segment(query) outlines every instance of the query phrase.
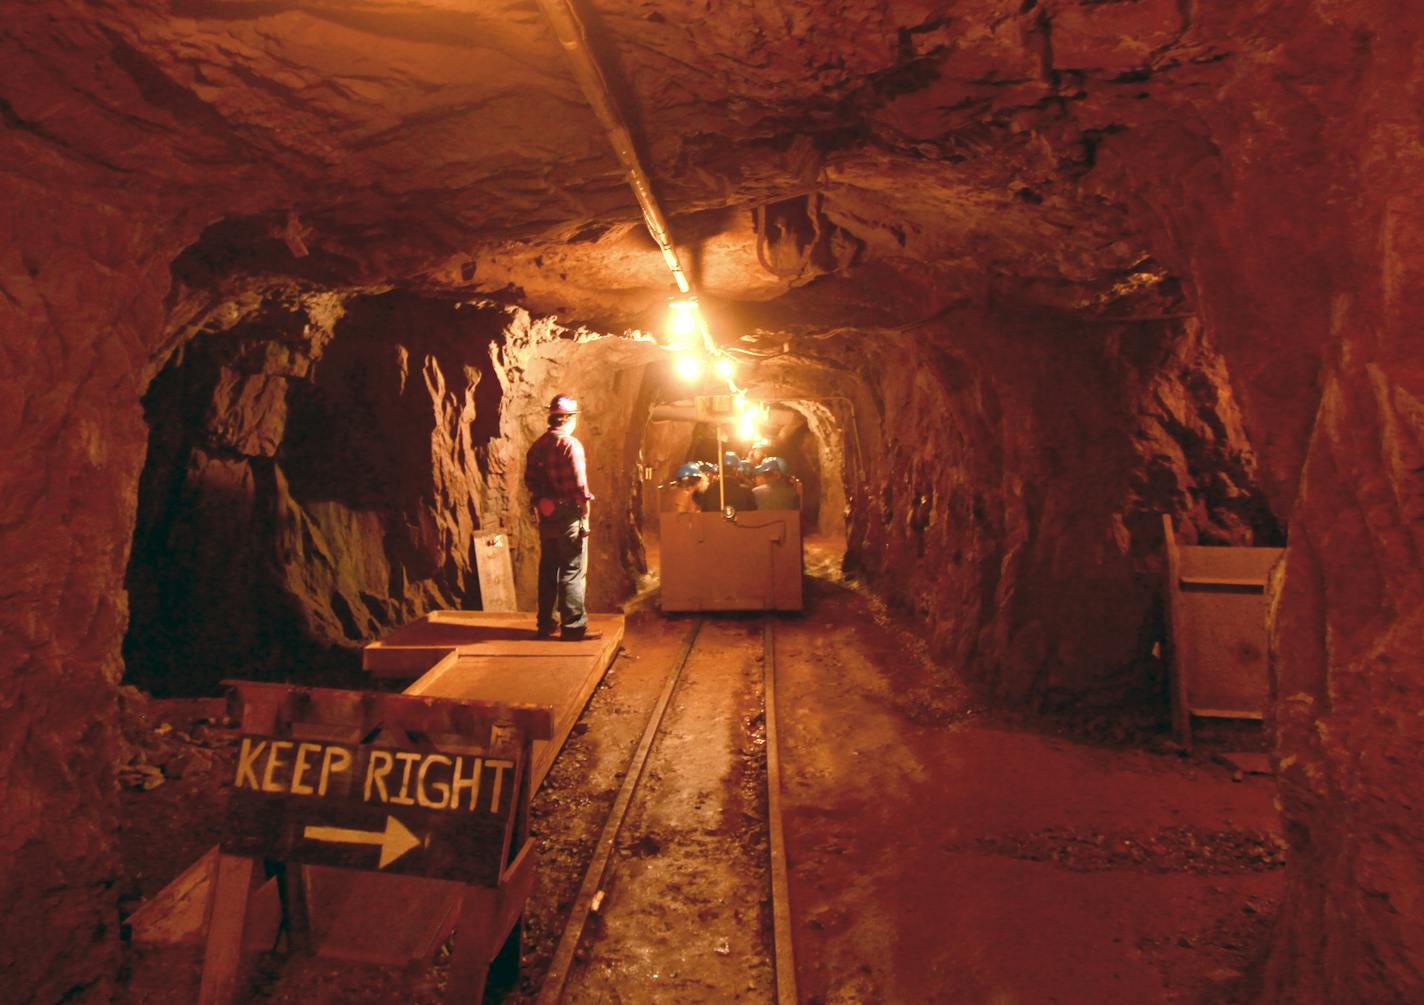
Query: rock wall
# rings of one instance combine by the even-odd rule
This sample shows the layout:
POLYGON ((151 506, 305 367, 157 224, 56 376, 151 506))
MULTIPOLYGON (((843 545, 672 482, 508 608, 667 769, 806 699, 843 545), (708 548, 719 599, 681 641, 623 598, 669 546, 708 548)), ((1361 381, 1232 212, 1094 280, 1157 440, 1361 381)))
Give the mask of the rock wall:
POLYGON ((117 755, 116 686, 122 672, 119 649, 128 605, 120 585, 129 550, 145 429, 139 404, 148 342, 162 327, 168 263, 161 250, 175 238, 133 208, 7 175, 7 211, 0 215, 0 320, 6 360, 0 372, 0 551, 3 556, 5 602, 0 605, 0 905, 0 999, 22 1002, 108 1002, 117 960, 117 913, 113 889, 117 800, 113 761, 117 755))
MULTIPOLYGON (((162 690, 196 690, 234 672, 289 674, 295 657, 308 671, 360 639, 433 605, 478 603, 468 543, 474 531, 503 522, 511 532, 521 599, 533 598, 534 534, 523 508, 522 459, 555 386, 585 398, 593 488, 604 500, 618 497, 631 473, 628 442, 640 435, 645 347, 599 339, 514 310, 394 294, 282 292, 224 296, 170 285, 170 266, 193 227, 168 231, 145 225, 145 210, 32 187, 11 203, 0 236, 15 253, 0 275, 8 363, 0 372, 5 480, 0 536, 9 598, 0 611, 0 901, 9 907, 0 923, 0 1001, 109 1002, 118 949, 114 879, 116 694, 132 590, 131 675, 162 690), (69 211, 85 219, 80 245, 69 211)), ((606 608, 622 596, 641 549, 625 513, 597 508, 590 600, 606 608)))
POLYGON ((1274 508, 1289 517, 1291 539, 1271 597, 1273 716, 1282 815, 1290 842, 1286 899, 1279 919, 1266 997, 1283 1005, 1424 1001, 1424 879, 1420 870, 1424 825, 1418 795, 1424 787, 1424 678, 1420 677, 1424 584, 1420 518, 1421 370, 1424 150, 1417 137, 1424 78, 1417 11, 1397 3, 1362 1, 1344 6, 1298 3, 1230 5, 1207 10, 1196 31, 1232 41, 1219 49, 1242 54, 1206 105, 1179 91, 1157 112, 1101 107, 1116 128, 1098 151, 1094 188, 1129 195, 1163 256, 1191 283, 1204 322, 1231 372, 1274 508))
MULTIPOLYGON (((136 543, 127 581, 133 612, 124 654, 130 680, 156 692, 208 691, 224 676, 312 679, 356 670, 358 645, 433 608, 481 608, 474 539, 481 531, 508 531, 520 599, 531 605, 537 550, 522 483, 524 451, 543 428, 543 405, 556 386, 579 395, 588 413, 583 429, 596 495, 624 497, 626 430, 633 428, 642 371, 636 365, 605 376, 603 347, 518 311, 391 292, 376 294, 282 292, 264 296, 235 322, 231 310, 181 348, 144 397, 152 434, 141 488, 136 543)), ((628 513, 597 508, 591 571, 591 603, 608 607, 624 596, 634 539, 628 513)))
POLYGON ((1279 542, 1279 530, 1255 482, 1255 463, 1218 356, 1202 341, 1197 325, 1157 322, 1066 331, 1048 321, 966 313, 952 319, 953 327, 886 341, 870 366, 882 433, 868 454, 869 472, 851 498, 850 557, 891 604, 924 619, 933 650, 953 666, 965 668, 1007 699, 1053 703, 1095 696, 1109 701, 1161 672, 1150 654, 1160 636, 1161 512, 1173 513, 1185 539, 1242 544, 1279 542))
MULTIPOLYGON (((1281 802, 1293 844, 1270 993, 1279 1002, 1386 1002, 1424 999, 1418 868, 1421 745, 1419 476, 1421 159, 1419 11, 1397 0, 963 3, 951 10, 873 0, 852 11, 795 0, 777 9, 731 3, 711 22, 635 3, 606 10, 608 41, 650 143, 650 168, 718 294, 756 299, 807 292, 780 312, 803 328, 843 326, 848 309, 893 326, 960 301, 1096 306, 1083 296, 1151 253, 1187 284, 1190 303, 1230 371, 1273 511, 1289 517, 1292 539, 1272 603, 1281 802), (758 257, 750 203, 787 235, 796 209, 817 239, 802 256, 780 242, 758 257)), ((458 297, 497 296, 547 312, 637 324, 661 304, 666 270, 645 240, 595 120, 582 115, 547 28, 522 5, 456 14, 418 6, 327 12, 253 5, 176 16, 147 0, 102 5, 58 0, 15 4, 0 31, 3 331, 0 539, 7 578, 0 639, 0 901, 27 906, 0 923, 0 972, 23 1000, 105 999, 99 979, 112 961, 112 787, 107 760, 127 601, 122 588, 146 433, 138 400, 209 294, 170 287, 170 264, 208 228, 209 265, 349 288, 401 279, 458 297)), ((1071 396, 1038 365, 1007 372, 969 323, 913 349, 892 337, 834 365, 870 377, 866 388, 835 384, 856 403, 867 481, 856 493, 858 554, 888 593, 928 604, 943 651, 1006 667, 1006 694, 1084 688, 1125 651, 1090 653, 1036 612, 1067 577, 1129 603, 1144 514, 1166 505, 1206 539, 1231 540, 1261 525, 1259 501, 1229 458, 1198 457, 1192 414, 1218 443, 1233 441, 1185 393, 1155 420, 1138 384, 1114 371, 1114 352, 1053 350, 1060 373, 1108 380, 1109 404, 1071 396), (1134 416, 1141 443, 1082 442, 1105 415, 1134 416), (878 545, 919 566, 913 591, 895 587, 876 556, 878 545), (885 405, 944 409, 950 427, 885 405), (874 469, 880 442, 909 467, 874 469), (1121 481, 1063 489, 1088 471, 1121 481), (1021 420, 1046 447, 1031 451, 1021 420)), ((244 378, 213 385, 218 415, 266 415, 261 424, 213 427, 238 453, 205 456, 198 469, 243 498, 269 447, 281 382, 244 378)), ((539 368, 513 389, 495 441, 530 436, 527 418, 555 381, 584 381, 569 346, 598 364, 609 352, 529 323, 509 336, 539 368)), ((639 557, 616 512, 597 509, 594 596, 639 557)), ((637 411, 645 394, 634 360, 589 373, 591 402, 637 411)), ((362 508, 303 499, 304 526, 335 527, 362 508)), ((605 502, 626 482, 627 449, 595 466, 605 502)), ((322 576, 298 586, 324 602, 313 618, 346 634, 322 576)), ((512 458, 490 452, 492 502, 509 499, 512 458)), ((800 361, 802 395, 835 383, 826 363, 800 361)), ((527 522, 519 513, 520 584, 529 589, 527 522)), ((452 525, 399 531, 407 544, 454 532, 452 525)), ((344 599, 378 577, 366 570, 337 590, 344 599)), ((989 317, 986 331, 1032 335, 989 317)))
POLYGON ((846 459, 846 448, 854 449, 834 410, 823 401, 797 401, 792 404, 807 419, 806 450, 810 464, 815 469, 817 506, 815 523, 807 526, 806 533, 816 533, 833 538, 845 536, 846 484, 855 463, 846 459))

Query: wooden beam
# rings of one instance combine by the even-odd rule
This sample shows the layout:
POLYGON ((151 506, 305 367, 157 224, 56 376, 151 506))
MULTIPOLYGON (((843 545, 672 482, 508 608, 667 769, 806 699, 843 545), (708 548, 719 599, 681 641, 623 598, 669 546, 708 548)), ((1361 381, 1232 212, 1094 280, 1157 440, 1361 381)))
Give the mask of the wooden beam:
POLYGON ((254 869, 253 859, 223 854, 219 856, 208 914, 207 933, 198 1005, 230 1005, 234 1002, 241 970, 241 961, 248 910, 248 900, 254 869))
POLYGON ((1185 675, 1184 647, 1188 644, 1179 599, 1179 585, 1181 577, 1181 561, 1170 514, 1163 514, 1162 519, 1167 567, 1164 588, 1164 612, 1167 624, 1167 643, 1169 658, 1169 682, 1171 690, 1171 716, 1174 736, 1189 751, 1192 745, 1187 683, 1185 675))

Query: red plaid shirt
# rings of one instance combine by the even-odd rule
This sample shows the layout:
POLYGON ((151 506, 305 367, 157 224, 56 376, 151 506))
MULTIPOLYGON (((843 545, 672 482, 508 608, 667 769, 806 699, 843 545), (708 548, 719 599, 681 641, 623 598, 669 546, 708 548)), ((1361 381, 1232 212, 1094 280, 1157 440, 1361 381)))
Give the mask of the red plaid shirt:
POLYGON ((568 503, 582 509, 587 501, 593 499, 587 485, 585 454, 581 443, 568 432, 555 428, 547 431, 534 442, 526 455, 525 484, 534 500, 545 498, 568 503))

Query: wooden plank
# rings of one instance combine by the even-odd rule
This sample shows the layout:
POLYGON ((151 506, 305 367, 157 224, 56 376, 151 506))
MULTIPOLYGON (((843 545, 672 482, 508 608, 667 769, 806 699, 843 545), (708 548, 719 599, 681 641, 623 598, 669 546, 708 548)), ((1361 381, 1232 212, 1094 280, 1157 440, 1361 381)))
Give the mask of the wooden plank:
POLYGON ((1181 589, 1214 590, 1224 592, 1264 593, 1266 583, 1265 579, 1232 578, 1218 577, 1187 576, 1183 575, 1177 580, 1181 589))
POLYGON ((1192 707, 1190 711, 1191 715, 1203 718, 1216 718, 1254 720, 1264 720, 1264 712, 1260 710, 1212 708, 1204 708, 1192 707))
POLYGON ((460 733, 478 737, 493 725, 511 723, 532 738, 548 738, 552 733, 552 713, 549 708, 519 703, 501 703, 473 697, 451 697, 409 693, 397 694, 226 680, 243 708, 243 733, 275 735, 281 723, 301 722, 305 724, 358 725, 368 730, 384 726, 430 733, 460 733), (265 728, 248 723, 266 723, 265 728))
POLYGON ((212 880, 220 853, 219 847, 215 845, 131 915, 127 920, 133 943, 144 945, 201 945, 204 940, 209 901, 212 891, 212 880))
POLYGON ((489 968, 495 954, 487 948, 494 939, 499 897, 496 888, 469 888, 466 892, 456 927, 455 944, 448 971, 445 1002, 449 1005, 477 1005, 482 1001, 489 968))
POLYGON ((532 625, 535 619, 534 612, 475 610, 458 610, 443 609, 429 612, 425 617, 433 623, 477 623, 526 622, 532 625))
POLYGON ((1178 593, 1177 608, 1181 613, 1184 634, 1191 640, 1182 660, 1182 672, 1187 684, 1188 704, 1196 715, 1199 709, 1238 710, 1261 713, 1269 699, 1269 682, 1266 664, 1266 599, 1263 594, 1188 591, 1178 593))
POLYGON ((1179 547, 1180 574, 1189 577, 1240 579, 1255 581, 1264 581, 1283 553, 1283 548, 1233 547, 1189 545, 1179 547))
POLYGON ((448 880, 401 876, 308 865, 308 896, 312 905, 314 953, 318 956, 374 965, 402 967, 429 960, 453 930, 466 885, 448 880), (372 924, 373 917, 379 917, 380 924, 372 924))
POLYGON ((1180 593, 1178 586, 1181 575, 1181 562, 1170 514, 1163 514, 1162 518, 1167 568, 1164 587, 1164 613, 1166 618, 1171 692, 1171 718, 1175 737, 1188 751, 1192 744, 1184 651, 1189 646, 1180 605, 1180 593))
MULTIPOLYGON (((126 919, 132 942, 140 945, 203 947, 206 942, 210 905, 220 848, 216 845, 126 919)), ((269 951, 276 941, 281 921, 281 908, 276 880, 268 880, 250 894, 243 951, 269 951)))
POLYGON ((249 896, 254 867, 253 860, 243 857, 220 855, 216 866, 213 895, 210 899, 202 974, 198 999, 199 1005, 230 1005, 234 1002, 240 975, 249 896))
POLYGON ((601 640, 557 648, 565 644, 555 643, 556 656, 533 656, 516 661, 505 658, 461 656, 457 664, 433 671, 407 688, 406 694, 460 698, 477 694, 498 702, 529 701, 554 709, 554 718, 549 735, 533 737, 532 784, 536 792, 592 693, 615 658, 624 633, 623 617, 612 615, 596 615, 590 618, 592 625, 603 633, 601 640), (581 650, 571 655, 569 649, 581 650))
POLYGON ((455 944, 447 981, 447 1005, 477 1005, 481 1001, 490 966, 521 916, 533 885, 537 855, 532 844, 525 844, 505 872, 500 885, 492 890, 470 887, 465 890, 460 918, 456 925, 455 944))
POLYGON ((476 565, 479 582, 481 607, 486 611, 514 612, 517 608, 510 550, 506 536, 501 533, 475 535, 474 542, 476 565))
MULTIPOLYGON (((413 658, 418 649, 443 650, 457 648, 465 655, 516 657, 526 655, 564 655, 571 652, 593 654, 601 648, 598 640, 573 641, 541 640, 536 637, 535 615, 530 612, 460 612, 438 611, 396 629, 365 649, 379 654, 400 649, 401 654, 389 658, 398 662, 408 650, 413 658)), ((604 614, 589 614, 589 628, 594 631, 605 630, 620 619, 622 615, 604 614)), ((375 659, 387 659, 383 654, 375 659)))
POLYGON ((1273 774, 1269 756, 1263 753, 1255 752, 1229 752, 1218 756, 1217 759, 1233 769, 1239 770, 1246 774, 1261 775, 1268 776, 1273 774))
POLYGON ((458 655, 457 647, 421 646, 392 646, 378 642, 364 646, 362 654, 362 668, 374 676, 405 677, 412 678, 422 675, 444 660, 452 659, 458 655))

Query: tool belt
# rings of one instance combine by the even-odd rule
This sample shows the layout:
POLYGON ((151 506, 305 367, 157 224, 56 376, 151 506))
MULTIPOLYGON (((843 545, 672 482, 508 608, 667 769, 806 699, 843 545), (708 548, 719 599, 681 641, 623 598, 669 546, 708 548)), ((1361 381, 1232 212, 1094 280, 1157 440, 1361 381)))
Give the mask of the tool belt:
POLYGON ((581 507, 569 500, 546 497, 542 497, 535 500, 535 508, 541 523, 557 523, 564 524, 574 522, 582 517, 581 507))

